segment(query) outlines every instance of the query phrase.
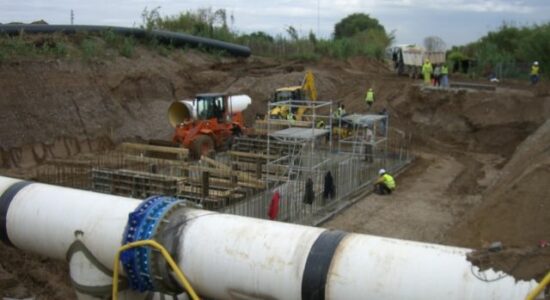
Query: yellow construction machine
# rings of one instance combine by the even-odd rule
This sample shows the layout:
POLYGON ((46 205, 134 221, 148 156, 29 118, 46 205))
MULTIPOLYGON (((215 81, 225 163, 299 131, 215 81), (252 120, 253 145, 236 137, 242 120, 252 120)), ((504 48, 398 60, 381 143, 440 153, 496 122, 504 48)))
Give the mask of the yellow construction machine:
MULTIPOLYGON (((317 90, 315 84, 313 73, 309 69, 306 73, 300 86, 294 86, 277 88, 271 101, 273 103, 291 100, 302 100, 317 101, 317 90)), ((291 111, 299 122, 303 116, 308 106, 290 107, 288 105, 282 104, 271 109, 268 115, 272 118, 279 118, 286 119, 289 113, 291 111)))

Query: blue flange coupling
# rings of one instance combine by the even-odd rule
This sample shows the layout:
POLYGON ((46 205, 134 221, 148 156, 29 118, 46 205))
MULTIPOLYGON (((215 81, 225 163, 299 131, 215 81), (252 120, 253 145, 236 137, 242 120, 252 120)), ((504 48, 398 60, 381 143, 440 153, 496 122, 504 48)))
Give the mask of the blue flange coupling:
MULTIPOLYGON (((163 196, 153 196, 143 201, 129 216, 128 223, 125 230, 122 243, 127 244, 135 241, 153 239, 160 222, 163 220, 164 215, 174 207, 186 201, 175 198, 163 196)), ((126 273, 130 288, 142 292, 155 290, 154 281, 154 277, 151 264, 152 250, 148 247, 137 247, 124 251, 121 255, 121 262, 126 273)))

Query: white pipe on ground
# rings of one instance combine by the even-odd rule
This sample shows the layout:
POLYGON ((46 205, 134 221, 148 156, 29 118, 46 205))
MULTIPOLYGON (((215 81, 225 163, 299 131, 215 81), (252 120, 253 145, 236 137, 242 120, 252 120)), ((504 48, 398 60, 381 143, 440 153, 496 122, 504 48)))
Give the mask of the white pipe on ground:
MULTIPOLYGON (((168 241, 176 242, 174 257, 199 294, 205 297, 221 299, 522 299, 536 286, 536 282, 515 281, 510 275, 490 283, 481 279, 484 275, 489 279, 502 275, 490 271, 481 273, 466 260, 467 249, 325 230, 325 229, 222 214, 176 206, 169 217, 161 221, 170 225, 175 236, 168 241)), ((137 200, 40 184, 12 187, 19 184, 12 179, 0 177, 0 222, 0 228, 7 232, 7 236, 0 235, 0 239, 21 249, 63 259, 72 243, 81 240, 101 264, 111 269, 115 253, 120 246, 128 215, 142 202, 137 200)), ((173 278, 162 278, 169 281, 173 278)))
MULTIPOLYGON (((537 282, 516 282, 510 275, 491 283, 480 280, 473 275, 480 271, 465 259, 468 249, 386 238, 360 234, 345 234, 329 258, 322 255, 311 260, 311 251, 322 251, 330 246, 330 241, 337 237, 337 233, 325 240, 322 248, 312 246, 320 237, 330 232, 323 229, 222 214, 214 214, 199 210, 189 212, 191 219, 183 228, 179 246, 182 250, 179 264, 200 292, 215 299, 303 299, 306 289, 325 288, 324 298, 316 298, 315 290, 308 292, 309 299, 523 299, 537 282), (304 277, 309 273, 315 281, 318 269, 328 259, 326 285, 320 282, 305 286, 304 277), (309 267, 305 266, 308 259, 314 264, 309 267)), ((490 279, 503 275, 489 271, 477 276, 486 276, 490 279)))
POLYGON ((33 183, 23 188, 14 196, 7 213, 7 234, 11 242, 15 247, 57 259, 65 259, 69 247, 78 239, 83 242, 100 263, 110 268, 113 263, 115 251, 121 244, 122 235, 128 219, 128 212, 134 210, 140 202, 138 200, 42 184, 33 183))

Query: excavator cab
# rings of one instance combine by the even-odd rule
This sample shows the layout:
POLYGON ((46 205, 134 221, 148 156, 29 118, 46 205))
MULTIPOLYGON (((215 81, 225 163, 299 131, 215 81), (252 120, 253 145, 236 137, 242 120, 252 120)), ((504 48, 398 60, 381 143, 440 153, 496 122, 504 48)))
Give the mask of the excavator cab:
POLYGON ((224 94, 219 94, 211 93, 209 94, 198 94, 195 99, 196 114, 198 120, 203 120, 216 119, 220 122, 224 122, 224 116, 226 112, 227 108, 226 106, 227 102, 227 96, 224 94))
POLYGON ((302 91, 300 86, 296 86, 298 87, 292 87, 277 89, 274 96, 274 102, 277 102, 289 100, 293 100, 304 99, 303 91, 302 91))
MULTIPOLYGON (((303 91, 301 86, 295 86, 293 87, 288 87, 277 89, 274 94, 272 102, 274 103, 291 100, 300 100, 304 99, 303 91)), ((270 112, 270 116, 273 118, 281 118, 285 119, 289 111, 289 105, 281 105, 273 108, 270 112)), ((296 112, 296 107, 291 108, 293 114, 297 113, 296 112)))
MULTIPOLYGON (((275 91, 273 98, 270 102, 274 103, 290 100, 306 100, 317 101, 317 91, 315 86, 313 73, 311 71, 307 71, 302 82, 302 85, 298 86, 293 86, 280 88, 275 91)), ((281 118, 286 119, 289 109, 289 105, 281 105, 273 108, 269 112, 270 118, 281 118)), ((298 120, 301 120, 303 114, 307 108, 303 107, 295 107, 291 110, 298 120)))

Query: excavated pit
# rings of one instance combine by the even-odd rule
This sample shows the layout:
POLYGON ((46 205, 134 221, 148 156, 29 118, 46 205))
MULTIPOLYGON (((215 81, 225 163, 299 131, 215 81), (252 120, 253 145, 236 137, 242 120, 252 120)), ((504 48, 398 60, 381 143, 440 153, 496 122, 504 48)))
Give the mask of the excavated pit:
MULTIPOLYGON (((166 120, 166 111, 172 100, 188 98, 199 92, 245 93, 252 97, 253 103, 245 113, 246 123, 251 126, 256 114, 266 113, 267 99, 275 88, 295 84, 301 80, 305 69, 313 70, 321 99, 344 103, 348 112, 367 113, 363 99, 366 88, 374 87, 377 101, 370 112, 388 109, 391 125, 402 131, 412 133, 416 162, 397 177, 398 189, 391 197, 367 196, 323 225, 332 228, 391 237, 476 248, 482 248, 494 241, 502 241, 506 251, 483 261, 484 266, 502 269, 522 278, 538 278, 550 268, 547 248, 537 248, 539 240, 549 240, 548 208, 550 204, 549 140, 548 119, 550 115, 550 99, 548 91, 541 87, 532 90, 525 82, 502 83, 495 91, 439 90, 423 89, 418 82, 391 74, 383 63, 357 58, 345 62, 328 60, 309 63, 253 57, 243 60, 213 57, 194 51, 180 52, 164 57, 139 48, 135 59, 116 58, 112 61, 83 62, 78 60, 25 61, 0 64, 0 150, 1 174, 33 179, 36 166, 47 160, 69 158, 87 153, 92 156, 107 150, 124 141, 170 139, 172 129, 166 120), (512 257, 526 262, 509 261, 508 251, 512 257)), ((0 297, 21 297, 36 296, 41 299, 74 299, 68 279, 66 265, 0 245, 0 297)))

